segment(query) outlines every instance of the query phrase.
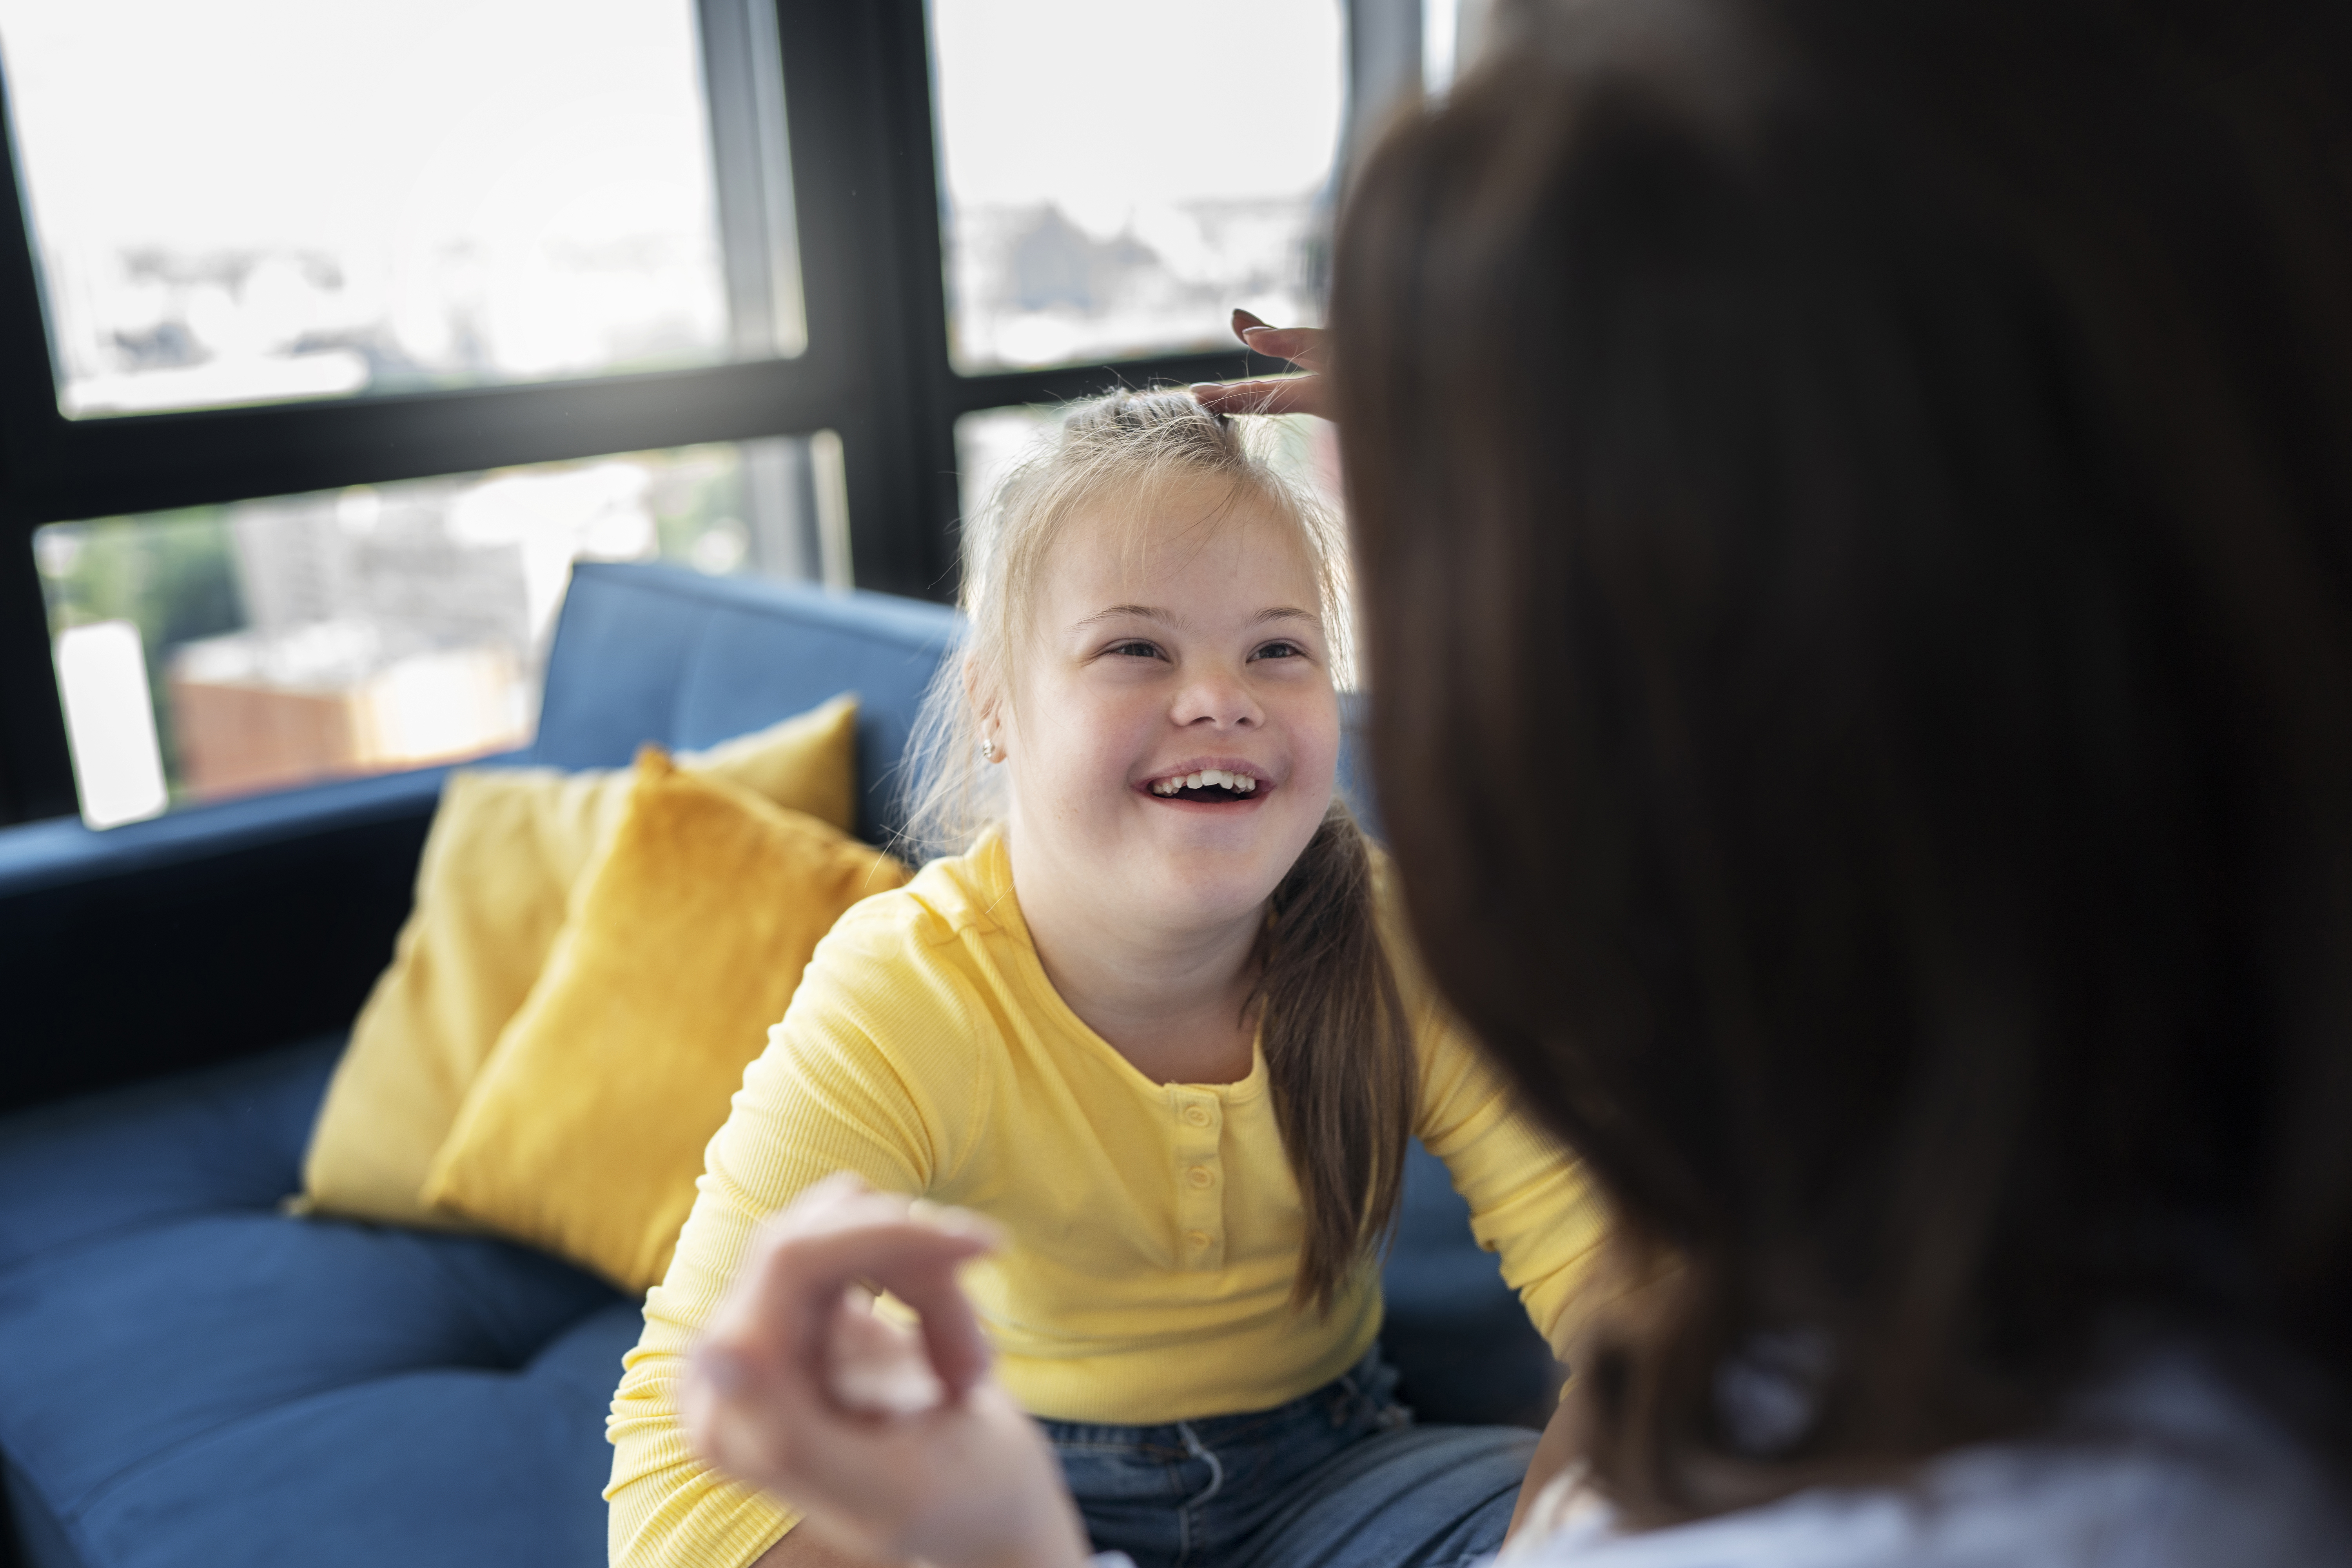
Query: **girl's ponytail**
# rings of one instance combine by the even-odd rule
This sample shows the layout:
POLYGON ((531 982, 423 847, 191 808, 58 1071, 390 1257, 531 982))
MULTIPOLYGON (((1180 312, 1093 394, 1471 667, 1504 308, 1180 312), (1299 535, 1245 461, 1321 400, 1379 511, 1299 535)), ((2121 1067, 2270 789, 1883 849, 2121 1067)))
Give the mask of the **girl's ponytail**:
POLYGON ((1272 896, 1257 992, 1263 1044, 1277 1120, 1302 1197, 1307 1228, 1292 1300, 1325 1311, 1352 1273, 1386 1236, 1399 1207, 1404 1159, 1418 1108, 1419 1068, 1404 1005, 1382 940, 1368 841, 1345 804, 1336 799, 1312 839, 1272 896))

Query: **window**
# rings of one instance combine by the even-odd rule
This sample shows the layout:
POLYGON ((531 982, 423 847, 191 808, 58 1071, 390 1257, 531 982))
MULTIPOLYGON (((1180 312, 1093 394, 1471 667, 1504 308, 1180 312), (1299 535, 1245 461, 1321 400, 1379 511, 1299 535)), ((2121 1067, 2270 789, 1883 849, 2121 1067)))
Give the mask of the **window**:
POLYGON ((847 584, 836 503, 837 443, 827 434, 613 456, 44 527, 34 536, 84 816, 100 826, 156 814, 175 799, 198 801, 506 751, 530 739, 541 667, 573 561, 667 558, 714 575, 750 571, 847 584))
POLYGON ((1494 0, 1422 0, 1423 33, 1422 53, 1423 90, 1432 96, 1439 96, 1447 91, 1462 68, 1479 56, 1489 31, 1494 0))
POLYGON ((1224 335, 1229 308, 1313 320, 1320 246, 1347 148, 1401 82, 1420 80, 1451 0, 1210 0, 1174 8, 1036 0, 0 0, 1 177, 23 222, 0 233, 0 822, 72 813, 111 823, 219 797, 504 746, 528 733, 557 568, 574 554, 657 554, 704 571, 767 571, 934 598, 954 594, 955 528, 989 431, 1017 442, 1034 408, 1112 385, 1265 374, 1224 335), (1234 63, 1238 49, 1286 58, 1285 84, 1234 63))
POLYGON ((1310 324, 1317 317, 1316 255, 1330 207, 1343 101, 1342 16, 1335 0, 1198 0, 1182 6, 1100 4, 1098 0, 934 0, 930 12, 952 362, 959 372, 1087 363, 1219 345, 1230 309, 1246 306, 1270 320, 1310 324), (1236 51, 1258 62, 1279 61, 1284 88, 1273 91, 1236 51))
POLYGON ((731 315, 693 0, 0 0, 15 139, 35 237, 61 408, 73 416, 588 375, 798 352, 803 333, 791 257, 777 270, 791 297, 743 324, 731 315))

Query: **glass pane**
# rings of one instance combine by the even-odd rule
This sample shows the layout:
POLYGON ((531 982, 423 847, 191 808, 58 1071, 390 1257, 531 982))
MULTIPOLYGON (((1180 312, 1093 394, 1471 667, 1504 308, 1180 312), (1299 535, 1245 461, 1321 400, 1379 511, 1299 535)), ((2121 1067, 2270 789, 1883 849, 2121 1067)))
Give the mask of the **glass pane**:
POLYGON ((930 13, 952 363, 961 372, 1087 363, 1142 353, 1230 346, 1228 311, 1239 305, 1280 323, 1317 321, 1313 242, 1328 207, 1341 121, 1345 58, 1339 0, 1192 0, 1182 5, 1107 5, 1098 0, 933 0, 930 13))
POLYGON ((534 725, 539 673, 573 561, 667 558, 709 574, 755 574, 847 583, 838 439, 823 431, 812 437, 697 446, 47 526, 34 535, 85 819, 101 826, 153 815, 173 805, 492 752, 525 743, 534 725))
POLYGON ((780 95, 770 28, 767 69, 746 72, 740 38, 705 93, 695 0, 0 0, 0 39, 17 154, 40 264, 62 411, 73 416, 617 374, 800 352, 802 331, 788 184, 782 177, 780 112, 709 113, 741 107, 747 81, 780 95))
POLYGON ((1479 58, 1490 32, 1495 0, 1423 0, 1423 81, 1424 91, 1433 98, 1443 96, 1459 76, 1479 58))

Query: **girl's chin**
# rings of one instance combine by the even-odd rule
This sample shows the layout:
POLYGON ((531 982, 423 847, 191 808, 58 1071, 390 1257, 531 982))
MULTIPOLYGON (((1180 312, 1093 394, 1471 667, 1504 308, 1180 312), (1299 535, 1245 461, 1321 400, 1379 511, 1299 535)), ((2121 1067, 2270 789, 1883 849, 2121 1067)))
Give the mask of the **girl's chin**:
POLYGON ((1156 852, 1189 856, 1294 858, 1305 841, 1289 814, 1262 806, 1194 806, 1155 804, 1145 807, 1136 841, 1156 852))
POLYGON ((1275 886, 1281 879, 1267 879, 1252 878, 1193 879, 1163 886, 1149 902, 1154 912, 1148 923, 1168 932, 1203 932, 1261 920, 1275 886))
POLYGON ((1260 908, 1290 868, 1303 845, 1288 842, 1286 836, 1266 832, 1229 833, 1210 823, 1208 829, 1156 837, 1158 842, 1135 846, 1126 863, 1142 882, 1157 887, 1171 902, 1200 915, 1244 914, 1260 908))

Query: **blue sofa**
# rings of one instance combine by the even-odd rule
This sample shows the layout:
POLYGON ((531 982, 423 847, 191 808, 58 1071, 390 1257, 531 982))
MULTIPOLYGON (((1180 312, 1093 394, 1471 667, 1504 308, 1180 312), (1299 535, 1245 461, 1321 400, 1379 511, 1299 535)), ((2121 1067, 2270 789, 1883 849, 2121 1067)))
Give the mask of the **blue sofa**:
MULTIPOLYGON (((35 1568, 132 1568, 136 1565, 591 1565, 604 1562, 604 1406, 638 1325, 637 1304, 553 1258, 499 1241, 285 1215, 312 1118, 349 1020, 389 953, 443 774, 428 771, 194 810, 99 835, 63 822, 0 830, 0 1015, 11 1022, 0 1095, 0 1469, 12 1523, 0 1538, 35 1568)), ((622 765, 641 741, 697 747, 763 725, 846 689, 860 693, 865 836, 888 831, 892 777, 921 689, 956 634, 951 613, 910 601, 698 577, 658 566, 580 567, 551 654, 539 739, 519 760, 570 767, 622 765)), ((1416 1149, 1404 1220, 1389 1263, 1389 1351, 1425 1419, 1540 1421, 1551 1390, 1549 1364, 1433 1162, 1416 1149)))

